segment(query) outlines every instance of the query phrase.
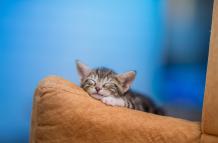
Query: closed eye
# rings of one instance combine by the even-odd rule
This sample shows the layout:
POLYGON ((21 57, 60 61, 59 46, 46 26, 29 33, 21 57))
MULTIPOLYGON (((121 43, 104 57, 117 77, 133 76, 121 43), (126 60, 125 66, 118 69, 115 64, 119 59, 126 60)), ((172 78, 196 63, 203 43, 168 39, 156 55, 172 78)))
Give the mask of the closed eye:
POLYGON ((103 87, 108 89, 112 91, 112 92, 116 92, 117 90, 117 86, 115 84, 111 83, 107 83, 103 85, 103 87))
POLYGON ((86 83, 91 86, 93 86, 97 83, 92 79, 88 79, 86 83))

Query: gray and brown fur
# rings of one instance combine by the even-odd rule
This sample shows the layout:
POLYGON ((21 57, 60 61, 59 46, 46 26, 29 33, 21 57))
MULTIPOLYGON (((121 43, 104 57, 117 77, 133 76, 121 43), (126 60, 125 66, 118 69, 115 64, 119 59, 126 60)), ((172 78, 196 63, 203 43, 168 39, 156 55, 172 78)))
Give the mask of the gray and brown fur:
POLYGON ((132 83, 135 78, 136 72, 134 71, 130 71, 122 74, 118 74, 113 71, 113 70, 103 67, 94 69, 90 69, 87 65, 84 64, 79 61, 77 61, 77 69, 80 76, 81 87, 88 93, 92 96, 93 94, 96 99, 100 100, 105 97, 109 96, 113 96, 116 100, 116 98, 122 99, 124 102, 123 108, 124 107, 151 113, 163 115, 164 114, 162 109, 158 108, 150 98, 134 91, 130 90, 130 87, 132 83))

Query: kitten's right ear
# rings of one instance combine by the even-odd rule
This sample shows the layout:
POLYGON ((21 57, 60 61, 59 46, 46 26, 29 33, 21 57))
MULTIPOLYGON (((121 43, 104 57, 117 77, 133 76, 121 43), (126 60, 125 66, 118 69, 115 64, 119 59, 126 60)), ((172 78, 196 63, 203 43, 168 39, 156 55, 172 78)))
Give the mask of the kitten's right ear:
POLYGON ((77 71, 80 77, 80 81, 81 80, 83 79, 90 74, 91 70, 88 66, 82 63, 81 61, 77 60, 76 59, 76 63, 77 71))
POLYGON ((125 93, 128 89, 129 90, 130 87, 135 78, 136 74, 136 71, 128 71, 130 72, 121 73, 123 74, 118 74, 117 77, 121 82, 123 85, 123 90, 125 93))

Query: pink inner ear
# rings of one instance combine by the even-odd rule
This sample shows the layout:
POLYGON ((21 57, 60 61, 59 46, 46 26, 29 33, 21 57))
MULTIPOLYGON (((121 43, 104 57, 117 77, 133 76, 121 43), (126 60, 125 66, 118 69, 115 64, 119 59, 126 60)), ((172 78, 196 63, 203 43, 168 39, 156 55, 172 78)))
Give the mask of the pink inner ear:
POLYGON ((124 87, 127 91, 130 87, 132 82, 132 79, 128 78, 127 77, 123 84, 124 87))

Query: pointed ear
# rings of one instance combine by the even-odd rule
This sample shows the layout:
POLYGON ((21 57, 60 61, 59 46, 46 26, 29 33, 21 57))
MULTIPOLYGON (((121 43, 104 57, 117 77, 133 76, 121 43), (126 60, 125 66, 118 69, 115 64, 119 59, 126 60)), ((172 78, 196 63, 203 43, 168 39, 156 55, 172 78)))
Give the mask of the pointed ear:
POLYGON ((136 72, 134 71, 128 71, 130 72, 121 73, 123 74, 118 74, 117 79, 118 77, 118 80, 122 83, 124 92, 128 91, 128 90, 130 87, 135 78, 136 74, 136 72))
POLYGON ((82 63, 80 62, 82 61, 76 60, 76 63, 77 71, 80 77, 80 80, 84 79, 84 78, 90 74, 91 70, 88 66, 82 63))

